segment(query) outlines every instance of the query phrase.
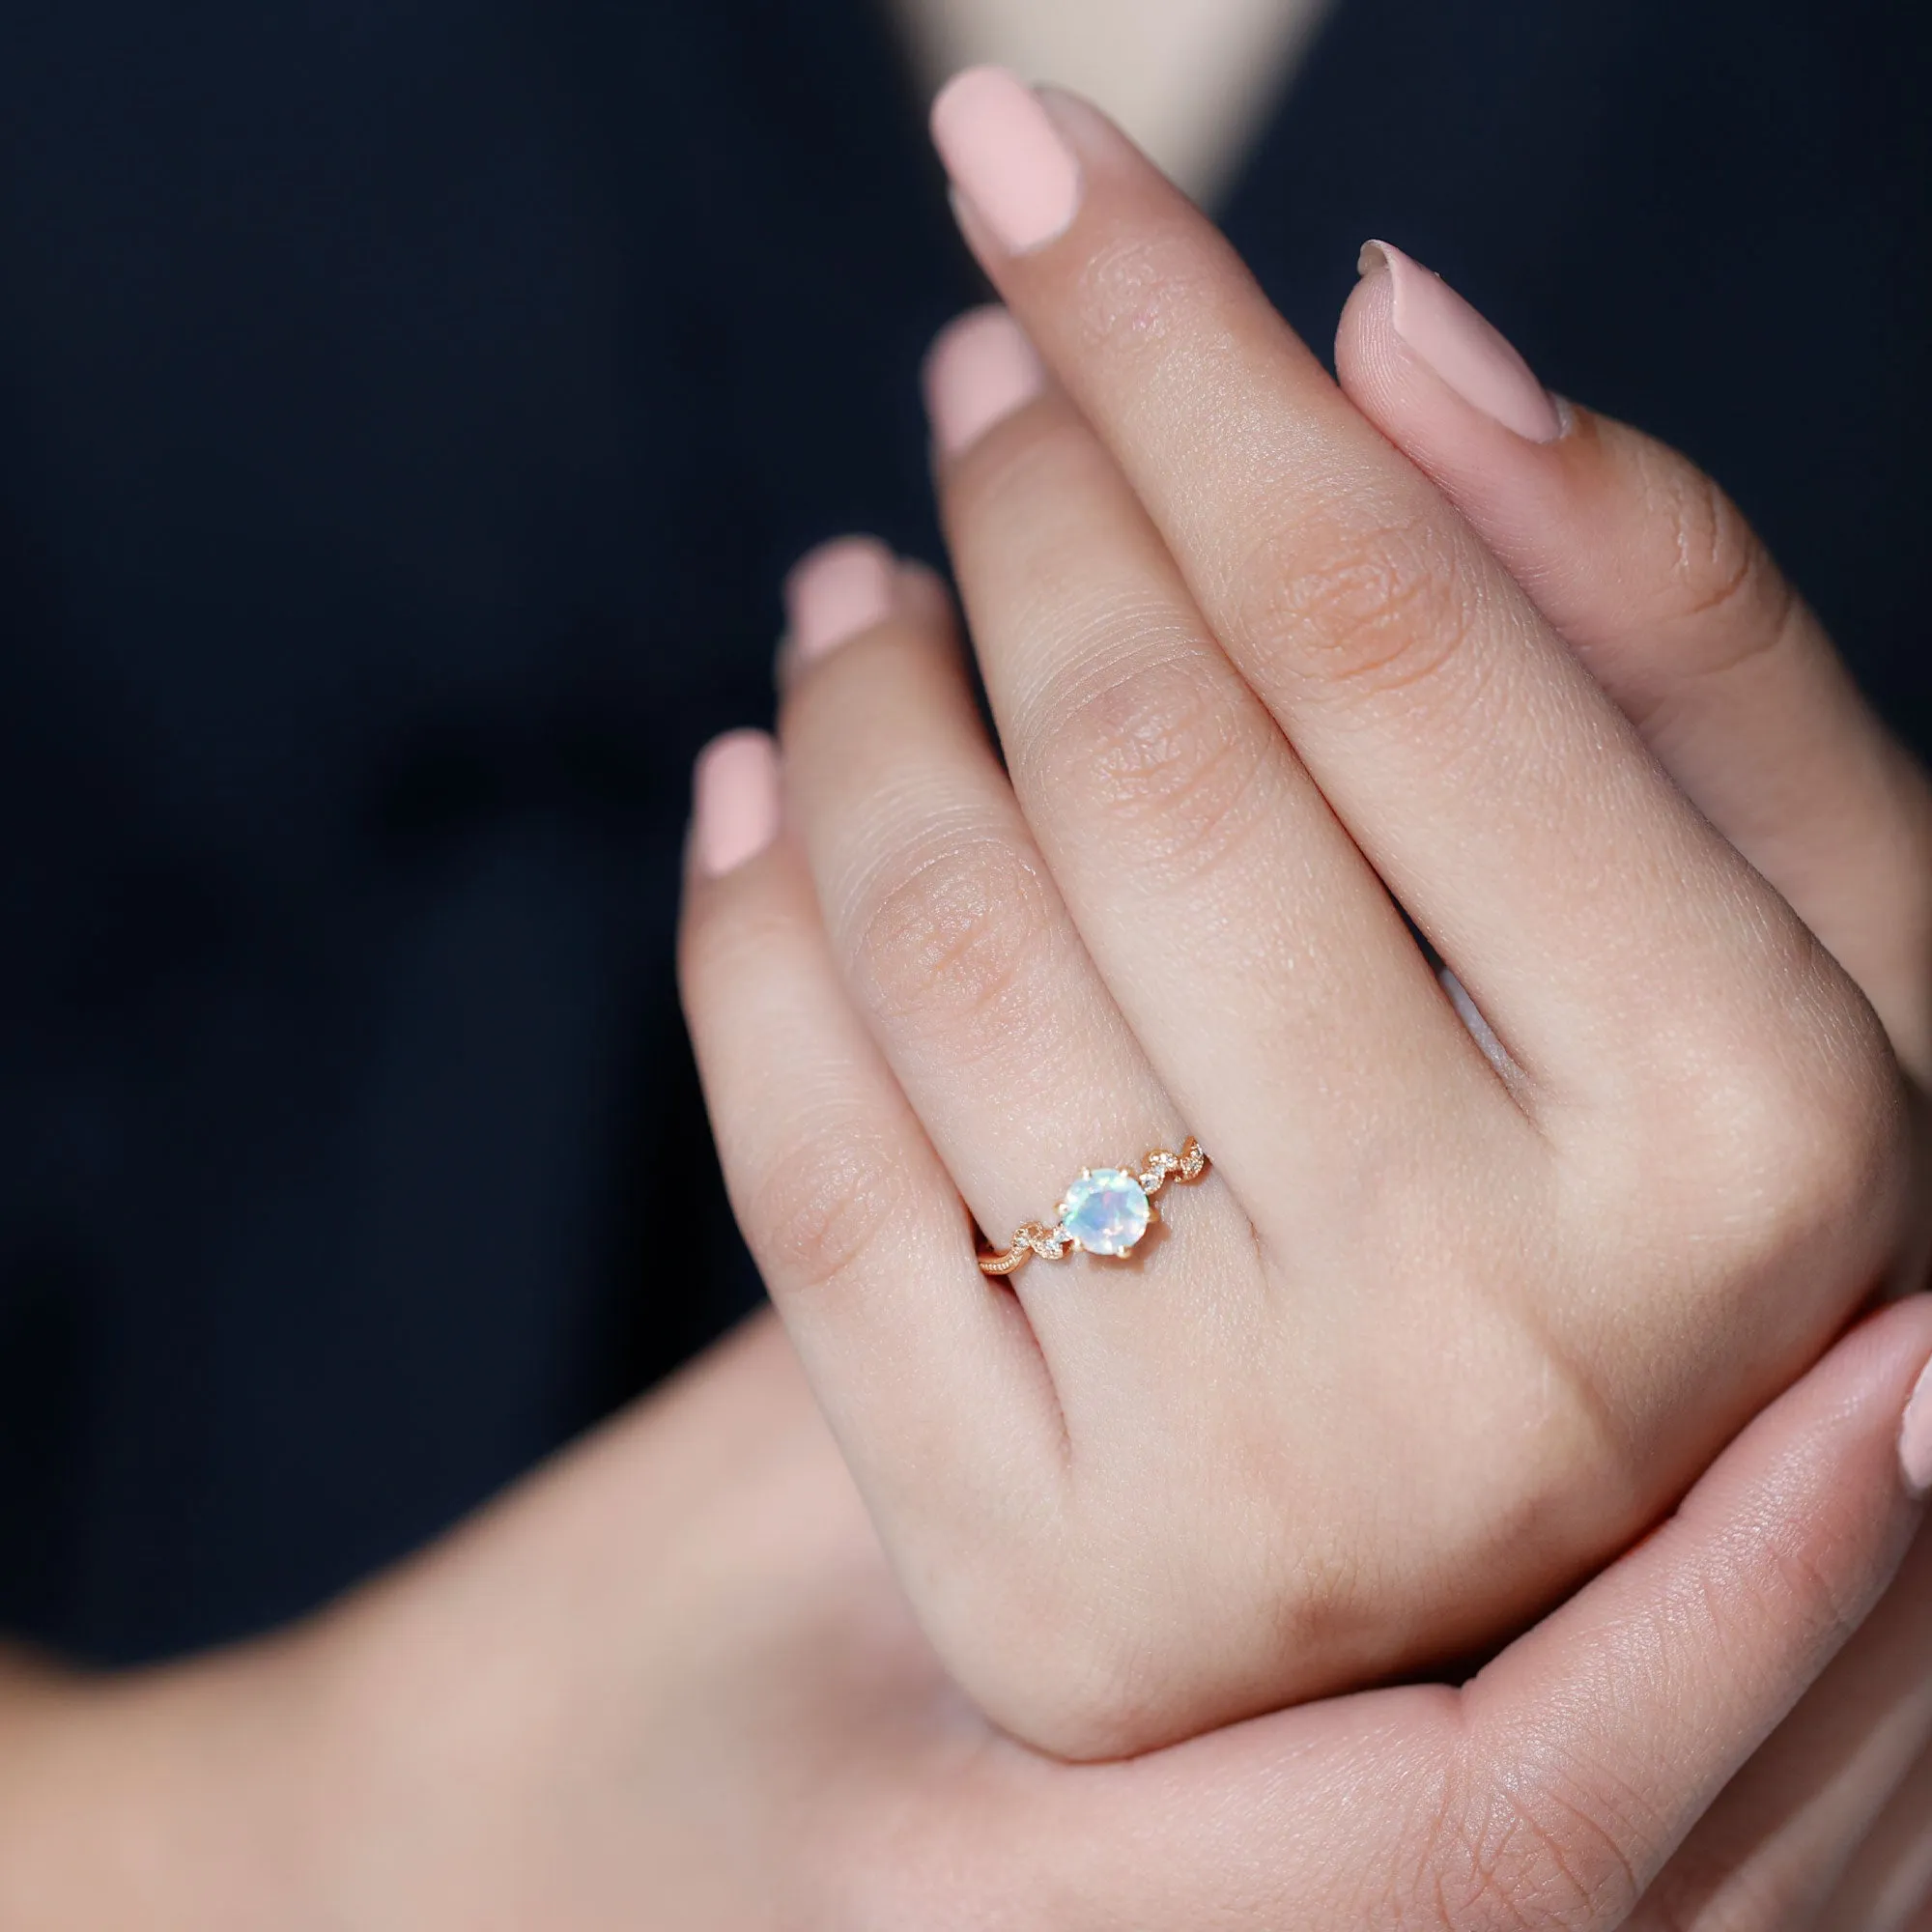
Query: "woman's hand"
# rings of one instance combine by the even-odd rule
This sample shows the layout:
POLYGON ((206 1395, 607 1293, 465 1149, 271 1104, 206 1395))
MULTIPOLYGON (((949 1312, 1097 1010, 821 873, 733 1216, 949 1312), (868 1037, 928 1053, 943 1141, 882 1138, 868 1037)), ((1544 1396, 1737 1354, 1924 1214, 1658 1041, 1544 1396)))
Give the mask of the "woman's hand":
POLYGON ((1927 816, 1922 780, 1862 712, 1804 611, 1693 472, 1625 432, 1572 427, 1501 344, 1478 338, 1521 483, 1486 527, 1447 451, 1417 440, 1441 488, 1378 433, 1378 373, 1401 381, 1397 267, 1378 267, 1352 309, 1345 357, 1367 415, 1289 333, 1213 231, 1093 110, 975 76, 936 110, 970 238, 1061 386, 998 311, 970 320, 935 353, 931 393, 946 524, 1008 769, 992 753, 932 588, 858 546, 822 555, 796 582, 781 778, 764 740, 734 738, 704 766, 685 947, 685 991, 738 1212, 927 1630, 960 1683, 1015 1734, 1072 1757, 1124 1752, 1492 1640, 1636 1534, 1907 1258, 1914 1176, 1908 1088, 1885 1031, 1828 946, 1872 979, 1909 1056, 1924 1050, 1927 816), (959 1195, 999 1247, 1079 1172, 1193 1132, 1215 1162, 1205 1183, 1162 1194, 1166 1236, 1123 1263, 1031 1261, 1007 1295, 978 1280, 959 1195), (1715 751, 1711 728, 1730 657, 1753 739, 1715 751), (1709 555, 1681 547, 1688 522, 1646 467, 1708 515, 1709 555), (1857 779, 1811 828, 1812 784, 1844 767, 1857 779), (1460 1019, 1402 912, 1454 970, 1460 1019), (1762 743, 1812 779, 1751 777, 1762 743))
MULTIPOLYGON (((1692 464, 1625 427, 1566 405, 1563 436, 1546 443, 1508 434, 1405 338, 1415 337, 1480 396, 1516 359, 1457 298, 1396 250, 1365 250, 1363 279, 1343 319, 1336 358, 1346 392, 1454 501, 1644 734, 1673 775, 1850 970, 1884 1019, 1921 1107, 1932 1058, 1932 817, 1923 772, 1869 715, 1810 613, 1795 599, 1732 505, 1692 464), (1468 343, 1492 358, 1472 366, 1468 343)), ((1918 1913, 1932 1906, 1932 1539, 1922 1535, 1884 1605, 1774 1740, 1728 1789, 1653 1893, 1643 1922, 1661 1926, 1815 1928, 1837 1932, 1932 1932, 1918 1913)), ((1932 1160, 1919 1134, 1915 1193, 1921 1219, 1932 1210, 1932 1160)))
MULTIPOLYGON (((24 1698, 0 1684, 0 1926, 30 1932, 137 1925, 147 1932, 978 1932, 1012 1924, 1073 1932, 1326 1931, 1580 1932, 1628 1924, 1790 1932, 1793 1856, 1802 1879, 1859 1842, 1845 1775, 1897 1750, 1898 1722, 1806 1728, 1824 1690, 1871 1674, 1871 1645, 1896 1641, 1895 1592, 1851 1642, 1921 1513, 1899 1479, 1898 1416, 1932 1346, 1932 1304, 1914 1303, 1862 1327, 1743 1435, 1662 1530, 1466 1685, 1377 1691, 1262 1719, 1129 1763, 1071 1767, 995 1733, 950 1684, 913 1620, 781 1333, 762 1321, 418 1560, 292 1635, 226 1657, 102 1684, 50 1682, 24 1698), (1706 1806, 1811 1685, 1813 1693, 1700 1826, 1706 1806), (1747 1829, 1730 1799, 1755 1776, 1760 1799, 1747 1829)), ((1901 1932, 1845 1891, 1821 1922, 1834 1932, 1901 1932)), ((1909 1910, 1927 1883, 1894 1858, 1883 1886, 1909 1910)))

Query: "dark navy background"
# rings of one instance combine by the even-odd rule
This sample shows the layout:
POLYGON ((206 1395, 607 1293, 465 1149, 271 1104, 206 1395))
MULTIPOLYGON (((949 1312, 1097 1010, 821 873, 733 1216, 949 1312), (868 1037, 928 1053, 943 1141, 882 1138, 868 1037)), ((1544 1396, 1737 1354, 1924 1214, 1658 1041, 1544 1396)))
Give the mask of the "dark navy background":
MULTIPOLYGON (((856 526, 934 555, 914 372, 927 337, 976 292, 888 37, 858 0, 16 0, 0 14, 0 1623, 93 1656, 133 1659, 223 1637, 297 1611, 424 1537, 715 1332, 757 1294, 718 1193, 670 981, 670 943, 689 757, 712 730, 767 715, 779 572, 810 541, 856 526), (671 1195, 707 1204, 696 1236, 667 1252, 649 1207, 671 1195)), ((1291 320, 1325 345, 1365 235, 1384 234, 1443 271, 1512 334, 1548 382, 1681 441, 1741 496, 1903 729, 1932 736, 1925 618, 1932 62, 1919 8, 1805 0, 1345 0, 1224 213, 1291 320)))

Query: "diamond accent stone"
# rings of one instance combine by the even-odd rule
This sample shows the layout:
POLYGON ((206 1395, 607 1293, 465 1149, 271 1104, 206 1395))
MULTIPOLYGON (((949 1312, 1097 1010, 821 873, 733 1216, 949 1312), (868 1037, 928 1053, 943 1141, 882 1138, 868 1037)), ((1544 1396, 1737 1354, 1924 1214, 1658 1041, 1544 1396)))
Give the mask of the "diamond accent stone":
POLYGON ((1104 1168, 1088 1171, 1070 1186, 1057 1211, 1061 1228, 1078 1248, 1093 1255, 1124 1256, 1144 1236, 1151 1219, 1148 1193, 1134 1175, 1122 1169, 1104 1168))

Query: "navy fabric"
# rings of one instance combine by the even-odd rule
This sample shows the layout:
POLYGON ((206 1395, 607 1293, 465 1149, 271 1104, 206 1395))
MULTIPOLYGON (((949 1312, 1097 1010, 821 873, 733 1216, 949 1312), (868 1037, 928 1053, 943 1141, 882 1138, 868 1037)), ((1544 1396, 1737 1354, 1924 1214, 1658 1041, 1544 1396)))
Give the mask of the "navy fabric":
MULTIPOLYGON (((712 730, 767 715, 779 572, 810 541, 857 526, 935 557, 915 367, 929 333, 976 294, 890 38, 858 1, 382 0, 321 5, 47 0, 8 9, 0 92, 0 1624, 96 1658, 139 1659, 234 1635, 299 1610, 418 1542, 746 1310, 758 1293, 718 1189, 670 981, 670 943, 689 757, 712 730), (701 1209, 671 1243, 649 1214, 670 1193, 701 1209)), ((1226 209, 1229 227, 1293 322, 1325 344, 1364 235, 1381 233, 1451 275, 1560 387, 1670 435, 1734 486, 1904 729, 1929 735, 1918 536, 1928 522, 1927 35, 1905 8, 1800 0, 1344 0, 1226 209)))

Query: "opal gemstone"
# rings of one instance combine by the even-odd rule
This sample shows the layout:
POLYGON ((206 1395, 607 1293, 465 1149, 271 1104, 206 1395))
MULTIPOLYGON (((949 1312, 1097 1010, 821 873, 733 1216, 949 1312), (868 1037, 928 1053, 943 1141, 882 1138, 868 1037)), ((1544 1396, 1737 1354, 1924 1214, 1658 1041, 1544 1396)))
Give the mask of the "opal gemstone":
POLYGON ((1060 1225, 1082 1250, 1096 1255, 1121 1256, 1128 1252, 1146 1233, 1151 1215, 1148 1196, 1132 1174, 1115 1168, 1092 1170, 1070 1185, 1059 1210, 1060 1225))

